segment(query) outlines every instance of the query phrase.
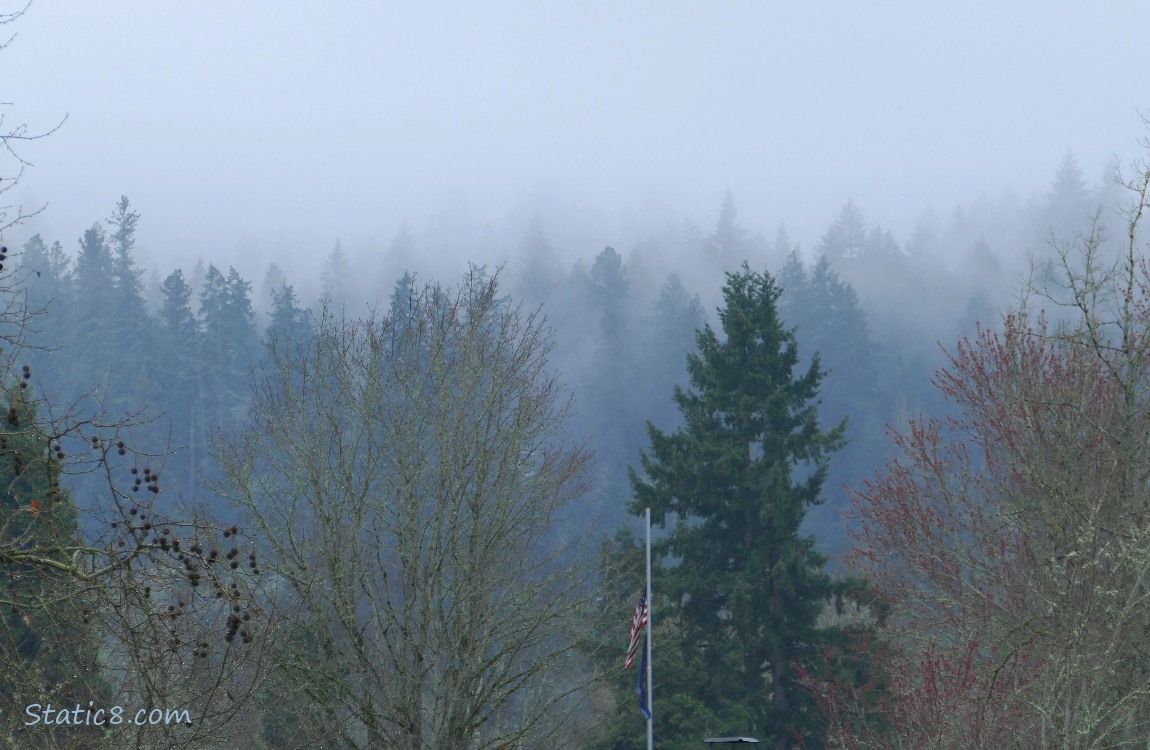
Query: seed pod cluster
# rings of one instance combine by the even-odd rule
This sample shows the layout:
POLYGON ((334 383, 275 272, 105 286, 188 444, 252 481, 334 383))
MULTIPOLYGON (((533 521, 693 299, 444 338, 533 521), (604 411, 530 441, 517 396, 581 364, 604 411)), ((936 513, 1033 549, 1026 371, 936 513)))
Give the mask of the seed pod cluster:
MULTIPOLYGON (((191 646, 193 657, 207 659, 211 650, 211 632, 200 630, 196 636, 188 635, 186 628, 199 619, 184 617, 197 599, 201 600, 205 589, 214 592, 214 600, 223 600, 229 607, 226 626, 221 634, 226 642, 253 643, 255 636, 249 623, 258 615, 258 610, 243 595, 235 578, 241 558, 240 529, 234 525, 222 531, 223 535, 234 540, 233 545, 221 551, 198 534, 183 540, 157 517, 148 518, 149 509, 145 506, 133 506, 126 509, 123 518, 110 523, 117 535, 113 552, 133 541, 136 552, 126 559, 142 570, 162 571, 166 569, 178 574, 187 584, 184 595, 176 597, 177 589, 166 583, 162 590, 173 596, 157 613, 170 623, 171 636, 168 645, 172 654, 185 653, 191 646)), ((253 574, 259 575, 257 552, 247 553, 248 566, 253 574)), ((155 599, 150 585, 143 588, 143 600, 155 599)), ((143 475, 153 487, 156 475, 145 468, 143 475)))
MULTIPOLYGON (((158 473, 152 473, 151 468, 144 467, 142 477, 140 476, 137 468, 133 467, 130 471, 135 477, 132 489, 134 492, 139 490, 141 486, 154 494, 158 494, 160 490, 158 484, 159 477, 158 473)), ((122 442, 118 445, 123 446, 122 442)), ((125 451, 122 447, 120 450, 125 451)))

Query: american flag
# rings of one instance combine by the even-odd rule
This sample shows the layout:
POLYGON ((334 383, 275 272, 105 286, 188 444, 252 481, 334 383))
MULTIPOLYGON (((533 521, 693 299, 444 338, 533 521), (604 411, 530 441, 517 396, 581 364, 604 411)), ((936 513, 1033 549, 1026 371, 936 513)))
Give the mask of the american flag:
POLYGON ((641 643, 640 636, 647 624, 648 618, 648 609, 645 593, 640 598, 639 602, 634 613, 629 645, 625 664, 625 668, 629 668, 641 643))

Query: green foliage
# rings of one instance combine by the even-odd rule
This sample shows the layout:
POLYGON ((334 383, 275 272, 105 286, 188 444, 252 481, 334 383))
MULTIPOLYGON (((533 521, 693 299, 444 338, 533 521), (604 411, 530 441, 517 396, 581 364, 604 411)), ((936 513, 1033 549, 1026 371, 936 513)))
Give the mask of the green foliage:
POLYGON ((199 342, 200 328, 191 306, 193 292, 182 271, 178 269, 168 275, 161 287, 162 298, 156 334, 158 358, 153 357, 164 386, 159 392, 154 404, 169 420, 180 444, 186 446, 187 450, 170 458, 174 475, 188 477, 190 487, 194 492, 196 480, 201 471, 202 451, 198 450, 204 440, 204 433, 200 392, 199 342))
POLYGON ((64 344, 72 356, 68 380, 75 392, 83 392, 105 382, 113 364, 113 353, 119 340, 116 333, 115 312, 117 306, 112 259, 107 243, 105 230, 97 223, 85 231, 80 243, 71 292, 76 302, 64 321, 68 339, 64 344))
POLYGON ((626 326, 625 310, 629 285, 622 258, 614 248, 606 247, 596 258, 589 275, 590 304, 600 313, 600 322, 603 340, 611 354, 616 353, 624 334, 626 326))
POLYGON ((668 531, 656 546, 657 567, 654 606, 656 734, 661 747, 694 747, 706 733, 751 733, 786 748, 794 731, 811 734, 813 710, 806 696, 797 687, 795 666, 812 658, 823 636, 816 627, 816 619, 837 588, 823 571, 825 559, 814 550, 813 539, 798 534, 807 508, 820 502, 830 454, 842 447, 845 421, 827 432, 819 428, 816 398, 824 375, 816 355, 804 372, 798 372, 800 359, 794 333, 784 328, 776 310, 780 291, 769 274, 752 272, 745 263, 740 271, 728 274, 720 316, 724 340, 707 324, 697 335, 698 353, 687 357, 691 389, 675 388, 674 399, 687 424, 669 435, 648 424, 651 451, 642 456, 643 475, 630 473, 635 495, 629 509, 635 515, 650 506, 654 523, 668 531))
POLYGON ((140 328, 146 321, 141 273, 132 254, 135 243, 136 228, 140 217, 139 213, 131 209, 130 202, 126 196, 122 196, 114 212, 105 222, 114 230, 107 238, 107 244, 110 254, 117 302, 116 311, 121 327, 140 328))
POLYGON ((174 348, 191 349, 194 345, 198 332, 197 322, 191 308, 192 289, 187 283, 181 270, 177 269, 166 278, 162 286, 163 300, 160 312, 160 322, 167 341, 174 348))
MULTIPOLYGON (((809 272, 796 254, 792 252, 780 274, 779 310, 802 341, 806 352, 818 352, 827 372, 819 387, 823 417, 834 424, 849 416, 848 445, 829 470, 826 486, 827 504, 814 510, 807 526, 820 528, 820 550, 835 555, 846 552, 850 545, 843 514, 850 506, 842 484, 866 475, 884 456, 883 418, 887 415, 883 402, 886 394, 879 389, 876 361, 880 354, 871 340, 867 319, 852 285, 842 280, 825 255, 821 256, 809 272)), ((806 367, 811 360, 809 353, 799 360, 806 367)))
POLYGON ((242 417, 247 404, 246 387, 251 360, 258 352, 258 340, 250 296, 251 284, 242 278, 234 268, 230 268, 226 277, 215 265, 209 265, 200 295, 201 336, 199 342, 204 429, 209 430, 231 426, 242 417))
POLYGON ((282 337, 286 340, 301 343, 306 342, 312 334, 312 325, 307 311, 300 308, 293 286, 285 283, 279 290, 271 289, 272 303, 272 311, 267 333, 269 337, 273 335, 282 337))
POLYGON ((689 295, 677 274, 669 274, 647 316, 642 319, 642 335, 637 348, 640 356, 637 368, 639 375, 637 381, 645 385, 635 396, 652 423, 672 426, 678 419, 678 414, 665 395, 686 378, 686 356, 695 351, 695 332, 703 327, 706 317, 698 295, 689 295))
POLYGON ((61 465, 54 443, 37 425, 35 404, 27 398, 25 388, 10 388, 7 410, 0 425, 0 649, 5 667, 0 672, 0 732, 15 731, 24 747, 56 746, 52 742, 72 741, 93 733, 94 729, 41 729, 22 738, 19 718, 28 704, 53 702, 58 707, 100 699, 103 685, 94 675, 95 640, 87 631, 83 589, 74 579, 56 573, 49 567, 5 559, 2 552, 17 550, 48 559, 65 560, 78 543, 77 514, 71 498, 58 487, 61 465))

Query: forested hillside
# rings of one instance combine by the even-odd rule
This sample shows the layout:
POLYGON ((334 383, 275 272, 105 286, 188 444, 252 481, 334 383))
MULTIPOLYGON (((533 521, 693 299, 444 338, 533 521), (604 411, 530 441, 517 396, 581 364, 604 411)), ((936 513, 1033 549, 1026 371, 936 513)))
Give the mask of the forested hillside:
MULTIPOLYGON (((12 439, 46 441, 56 456, 44 469, 75 508, 76 530, 52 529, 42 557, 18 553, 30 571, 59 555, 93 556, 91 565, 58 564, 50 596, 7 596, 18 618, 8 627, 15 644, 40 616, 60 620, 57 640, 80 628, 117 659, 154 683, 96 673, 69 694, 198 697, 205 731, 282 748, 327 741, 308 726, 328 716, 341 743, 425 747, 470 737, 620 748, 634 746, 611 640, 626 591, 637 587, 632 515, 646 501, 657 506, 661 582, 700 602, 717 585, 711 613, 657 598, 656 618, 673 625, 663 653, 661 688, 684 694, 716 644, 708 616, 747 606, 721 592, 759 579, 698 579, 696 567, 724 563, 698 551, 715 504, 687 496, 732 480, 726 470, 689 479, 710 462, 685 435, 719 416, 734 429, 762 395, 748 378, 747 407, 731 407, 715 384, 785 366, 773 389, 795 376, 794 419, 830 430, 809 445, 773 452, 770 426, 747 433, 753 483, 790 474, 796 500, 774 520, 746 521, 745 562, 798 566, 774 580, 742 626, 719 627, 733 647, 713 652, 727 665, 773 663, 773 688, 749 677, 741 691, 693 703, 673 699, 661 733, 688 736, 731 720, 756 726, 779 748, 844 732, 912 732, 868 690, 897 691, 902 683, 869 683, 902 668, 880 612, 904 605, 905 585, 875 557, 875 540, 914 555, 884 507, 902 492, 898 471, 920 433, 890 441, 886 432, 923 413, 936 420, 971 419, 961 368, 1038 312, 1035 289, 1102 283, 1074 264, 1076 248, 1087 247, 1095 263, 1116 251, 1099 218, 1113 195, 1088 186, 1068 156, 1042 198, 1024 207, 1006 200, 957 208, 945 223, 928 211, 908 238, 895 237, 848 201, 808 251, 778 228, 772 238, 740 221, 735 196, 725 195, 709 231, 679 223, 628 248, 572 248, 537 217, 506 238, 475 238, 476 244, 507 243, 504 255, 438 278, 435 238, 402 230, 381 257, 351 261, 338 239, 309 272, 270 264, 258 288, 224 260, 203 256, 175 269, 141 268, 135 253, 143 217, 124 196, 73 243, 35 233, 5 256, 10 350, 24 368, 12 382, 12 439), (188 624, 170 630, 171 653, 191 647, 192 661, 148 661, 146 635, 120 628, 168 612, 188 624), (723 363, 743 350, 712 333, 721 320, 725 333, 766 349, 734 370, 723 363), (753 644, 755 631, 785 624, 793 646, 753 644), (736 305, 760 311, 762 334, 737 328, 736 305), (234 609, 196 606, 205 581, 234 609), (528 615, 518 587, 552 597, 528 615), (463 675, 490 688, 470 698, 461 693, 463 675), (183 670, 199 687, 189 693, 171 680, 183 670), (1013 293, 1033 299, 1004 319, 1013 293), (655 460, 677 468, 665 488, 655 460), (547 624, 539 633, 523 631, 526 616, 547 624), (576 731, 589 717, 603 723, 602 731, 576 731), (1026 269, 1017 259, 1019 246, 1032 250, 1026 269), (351 671, 324 671, 332 658, 351 671), (31 406, 14 399, 31 386, 31 406), (835 600, 839 619, 821 610, 835 600)), ((16 465, 5 527, 13 545, 30 533, 12 521, 41 508, 16 465)), ((1051 293, 1046 321, 1066 332, 1085 302, 1051 293)), ((54 668, 25 644, 20 669, 46 680, 54 668)), ((1133 732, 1134 720, 1098 723, 1100 737, 1133 732)), ((739 491, 747 511, 777 491, 739 491)), ((978 628, 955 641, 977 650, 978 628)))
MULTIPOLYGON (((799 247, 780 226, 768 242, 763 231, 742 225, 733 195, 721 200, 714 225, 708 230, 673 225, 630 248, 578 248, 549 233, 538 217, 506 238, 502 276, 510 298, 538 307, 556 333, 555 367, 561 380, 574 390, 577 410, 570 427, 597 455, 593 490, 572 512, 572 526, 608 535, 625 519, 626 469, 636 464, 647 421, 669 428, 678 419, 669 396, 685 380, 685 356, 694 349, 696 330, 713 317, 723 272, 746 260, 776 276, 783 291, 779 306, 786 325, 794 327, 805 358, 817 352, 829 374, 821 396, 827 421, 849 417, 848 445, 833 463, 827 484, 828 504, 814 511, 808 524, 822 550, 835 554, 846 551, 843 487, 869 475, 887 453, 884 425, 923 410, 937 412, 944 407, 928 385, 934 368, 943 361, 941 349, 977 325, 997 327, 1000 308, 1022 285, 1021 248, 1040 260, 1054 256, 1050 239, 1073 237, 1108 198, 1103 186, 1088 186, 1069 155, 1040 199, 1025 207, 1006 199, 955 208, 946 222, 928 210, 907 238, 896 238, 848 201, 811 248, 799 247)), ((125 197, 74 242, 38 234, 23 240, 12 270, 27 287, 28 308, 38 312, 26 335, 30 365, 53 376, 39 384, 54 401, 145 412, 154 422, 140 429, 139 439, 167 450, 164 497, 189 499, 203 494, 205 478, 215 475, 207 457, 210 435, 241 423, 248 405, 250 380, 266 362, 261 343, 273 329, 306 333, 326 297, 333 312, 351 317, 393 303, 405 274, 451 281, 462 269, 442 269, 434 237, 419 238, 404 227, 381 257, 359 259, 354 270, 338 240, 292 279, 278 262, 270 264, 259 283, 242 277, 225 259, 196 258, 175 269, 141 268, 135 254, 140 216, 125 197)), ((500 258, 473 257, 493 271, 500 258)))
POLYGON ((0 747, 44 750, 664 750, 759 741, 773 750, 1136 750, 1150 739, 1150 137, 1135 158, 1103 159, 1138 90, 1141 8, 1067 10, 1065 18, 1037 5, 0 3, 0 747), (12 53, 18 25, 36 54, 12 53))

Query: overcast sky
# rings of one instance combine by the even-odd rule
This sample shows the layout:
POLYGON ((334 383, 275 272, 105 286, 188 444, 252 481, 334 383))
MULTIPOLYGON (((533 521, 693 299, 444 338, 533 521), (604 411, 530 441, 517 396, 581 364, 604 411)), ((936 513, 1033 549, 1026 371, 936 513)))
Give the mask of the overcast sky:
POLYGON ((979 193, 1016 192, 1023 201, 1047 186, 1066 151, 1075 152, 1088 180, 1099 180, 1108 157, 1135 155, 1143 131, 1138 111, 1150 111, 1146 33, 1150 26, 1150 3, 1033 1, 869 2, 407 2, 260 0, 36 0, 25 16, 7 29, 19 35, 0 56, 0 96, 7 119, 45 130, 67 115, 61 131, 24 149, 34 168, 26 174, 20 200, 51 204, 32 227, 74 250, 76 238, 126 193, 142 214, 141 243, 165 269, 200 255, 227 263, 247 241, 327 251, 337 236, 352 245, 372 237, 385 244, 403 220, 418 228, 445 205, 464 206, 474 221, 500 223, 544 196, 603 222, 606 241, 625 215, 654 208, 710 226, 727 187, 733 191, 747 226, 772 234, 781 220, 808 247, 849 197, 872 220, 905 232, 928 202, 944 214, 979 193))

